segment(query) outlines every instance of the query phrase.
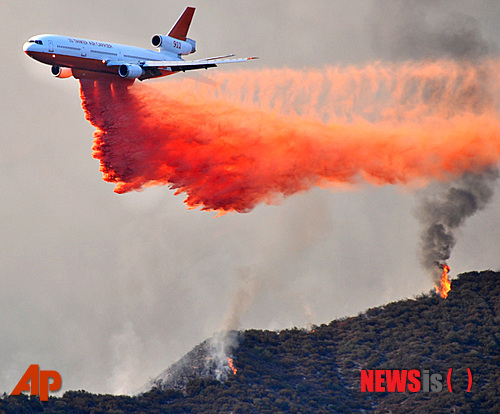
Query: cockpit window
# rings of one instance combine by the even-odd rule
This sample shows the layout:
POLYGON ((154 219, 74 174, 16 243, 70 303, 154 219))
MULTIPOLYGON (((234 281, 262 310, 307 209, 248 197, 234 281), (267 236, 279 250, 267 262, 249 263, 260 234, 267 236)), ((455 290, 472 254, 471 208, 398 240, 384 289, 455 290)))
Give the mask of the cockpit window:
POLYGON ((43 45, 43 42, 40 40, 35 40, 35 43, 41 45, 43 45))

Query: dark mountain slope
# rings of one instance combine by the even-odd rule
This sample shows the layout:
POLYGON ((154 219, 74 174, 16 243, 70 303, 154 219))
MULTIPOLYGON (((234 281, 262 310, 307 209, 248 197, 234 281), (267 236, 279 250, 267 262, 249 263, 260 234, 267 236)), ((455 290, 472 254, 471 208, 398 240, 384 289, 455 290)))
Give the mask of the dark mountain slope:
POLYGON ((0 412, 23 412, 126 413, 130 412, 159 413, 291 413, 374 412, 389 413, 500 412, 499 354, 500 336, 500 273, 486 271, 462 274, 452 282, 452 290, 446 300, 434 294, 423 295, 414 300, 406 300, 371 309, 356 317, 337 320, 309 331, 296 329, 277 332, 250 330, 239 333, 239 347, 231 351, 238 374, 229 373, 223 383, 213 378, 218 375, 210 353, 209 341, 201 344, 168 371, 168 375, 157 381, 155 389, 134 397, 89 394, 83 391, 72 391, 42 404, 25 396, 0 399, 0 412), (414 369, 442 375, 443 391, 411 393, 360 392, 360 369, 414 369), (452 376, 453 394, 447 390, 446 378, 449 368, 453 368, 452 376), (467 367, 471 370, 473 377, 471 393, 467 393, 467 367))

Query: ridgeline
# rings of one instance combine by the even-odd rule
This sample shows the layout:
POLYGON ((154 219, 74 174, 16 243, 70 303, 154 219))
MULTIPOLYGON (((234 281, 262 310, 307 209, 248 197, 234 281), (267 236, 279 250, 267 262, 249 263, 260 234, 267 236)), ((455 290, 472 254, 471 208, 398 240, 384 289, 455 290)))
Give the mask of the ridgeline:
POLYGON ((153 389, 137 396, 120 396, 93 394, 83 391, 68 391, 61 398, 50 397, 48 402, 40 402, 37 397, 4 395, 0 400, 0 413, 239 413, 350 413, 361 412, 398 413, 487 413, 500 412, 500 329, 500 273, 491 271, 463 273, 452 282, 452 289, 446 300, 433 293, 373 308, 357 316, 334 321, 327 325, 316 326, 309 330, 295 329, 279 331, 248 330, 239 333, 239 346, 232 351, 237 374, 229 372, 225 381, 216 381, 213 367, 207 370, 202 361, 207 359, 208 341, 201 344, 168 371, 168 380, 157 380, 153 389), (361 370, 412 370, 441 374, 443 387, 441 392, 361 392, 361 370), (453 392, 449 392, 446 378, 452 367, 453 392), (468 385, 467 367, 471 371, 473 380, 470 392, 466 392, 468 385))

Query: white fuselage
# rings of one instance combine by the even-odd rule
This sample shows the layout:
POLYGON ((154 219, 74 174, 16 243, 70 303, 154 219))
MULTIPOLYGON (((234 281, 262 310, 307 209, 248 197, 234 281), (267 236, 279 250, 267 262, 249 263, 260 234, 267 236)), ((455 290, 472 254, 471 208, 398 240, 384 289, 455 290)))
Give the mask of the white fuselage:
MULTIPOLYGON (((156 51, 138 47, 60 35, 44 34, 30 38, 24 45, 23 49, 26 54, 36 60, 49 65, 71 69, 73 76, 79 78, 92 75, 92 73, 105 73, 118 76, 119 65, 108 65, 111 63, 135 64, 144 61, 183 61, 179 54, 164 50, 156 51)), ((164 76, 174 73, 162 69, 162 73, 151 76, 145 76, 142 78, 164 76)))

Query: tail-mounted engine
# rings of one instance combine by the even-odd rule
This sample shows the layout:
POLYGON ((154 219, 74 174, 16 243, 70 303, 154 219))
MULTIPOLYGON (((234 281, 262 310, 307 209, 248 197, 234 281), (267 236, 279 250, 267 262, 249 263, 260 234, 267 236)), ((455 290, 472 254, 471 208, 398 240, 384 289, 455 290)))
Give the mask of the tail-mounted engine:
POLYGON ((153 46, 158 48, 162 51, 165 51, 177 54, 178 55, 185 55, 193 53, 196 51, 196 42, 193 40, 188 38, 184 41, 168 36, 158 34, 153 36, 151 41, 153 46))

